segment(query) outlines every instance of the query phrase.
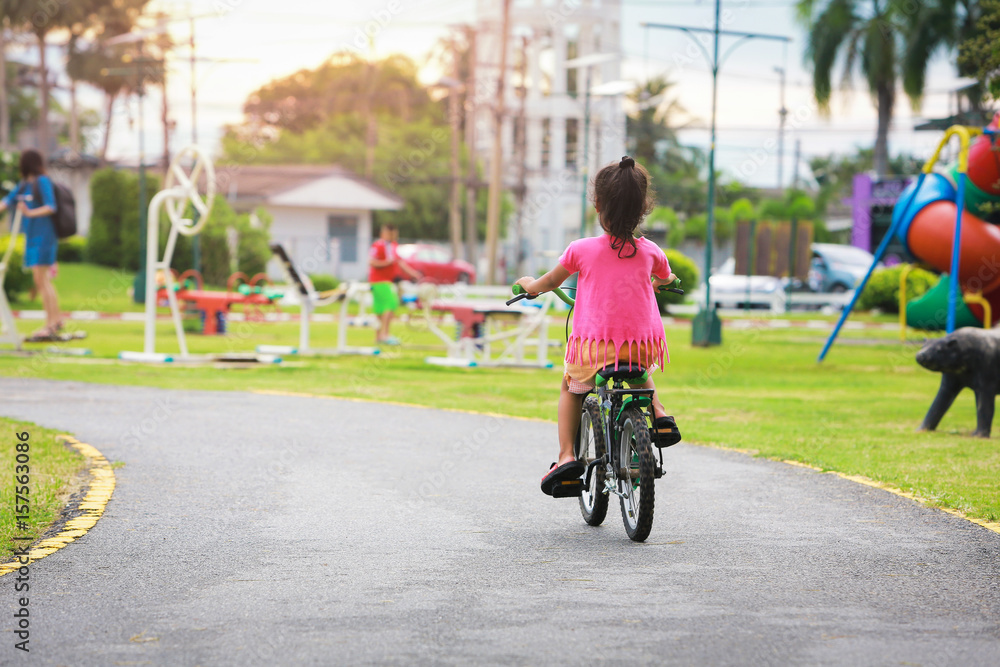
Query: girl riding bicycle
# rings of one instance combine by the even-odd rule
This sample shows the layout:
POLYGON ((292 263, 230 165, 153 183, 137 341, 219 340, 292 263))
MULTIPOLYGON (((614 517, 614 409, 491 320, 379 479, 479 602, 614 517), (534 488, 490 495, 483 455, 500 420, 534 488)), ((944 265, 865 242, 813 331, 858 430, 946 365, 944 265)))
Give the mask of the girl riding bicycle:
MULTIPOLYGON (((638 226, 655 204, 648 172, 627 155, 620 162, 607 165, 598 172, 594 180, 594 203, 604 235, 573 241, 561 256, 557 266, 540 278, 522 277, 516 283, 531 295, 555 289, 574 273, 579 272, 572 334, 567 341, 564 374, 558 408, 559 457, 542 480, 542 490, 550 495, 553 484, 582 476, 585 464, 575 459, 574 447, 583 400, 595 387, 595 374, 607 365, 636 364, 650 369, 669 360, 663 326, 653 290, 676 280, 663 251, 653 243, 635 234, 638 226)), ((676 429, 673 418, 668 417, 655 391, 652 402, 655 418, 651 434, 655 440, 660 430, 676 429)), ((656 390, 651 376, 641 387, 656 390)))

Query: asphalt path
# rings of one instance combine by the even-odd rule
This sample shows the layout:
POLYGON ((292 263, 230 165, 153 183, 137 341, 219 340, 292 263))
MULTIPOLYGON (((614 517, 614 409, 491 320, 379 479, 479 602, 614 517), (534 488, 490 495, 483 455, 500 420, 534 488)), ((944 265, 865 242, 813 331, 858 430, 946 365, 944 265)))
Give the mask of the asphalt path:
MULTIPOLYGON (((0 414, 71 432, 124 466, 116 470, 117 487, 103 517, 86 536, 31 566, 31 654, 15 651, 11 612, 4 613, 0 664, 89 665, 441 664, 916 665, 1000 665, 1000 536, 969 522, 842 478, 731 452, 682 444, 665 451, 667 474, 657 482, 654 530, 645 545, 629 542, 615 502, 601 528, 585 526, 575 500, 544 497, 537 484, 556 451, 554 424, 362 402, 239 393, 181 391, 0 378, 0 414)), ((13 610, 17 598, 12 574, 0 579, 0 609, 13 610)))

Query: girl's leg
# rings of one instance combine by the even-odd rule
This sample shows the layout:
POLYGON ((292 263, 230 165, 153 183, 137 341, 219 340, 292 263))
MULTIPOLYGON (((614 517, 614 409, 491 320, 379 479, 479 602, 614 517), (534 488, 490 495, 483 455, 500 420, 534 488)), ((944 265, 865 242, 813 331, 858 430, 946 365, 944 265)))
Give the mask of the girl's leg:
POLYGON ((652 405, 654 412, 654 416, 657 418, 668 416, 663 405, 660 400, 652 377, 648 377, 650 378, 643 384, 637 388, 653 389, 654 393, 652 396, 652 405))
POLYGON ((58 305, 57 293, 50 279, 50 271, 51 267, 47 265, 34 265, 32 269, 35 286, 42 300, 44 309, 46 313, 46 325, 45 329, 50 333, 55 333, 60 324, 60 316, 58 305))
POLYGON ((564 376, 561 386, 561 392, 558 407, 558 431, 560 448, 559 453, 558 466, 575 460, 575 443, 580 422, 580 418, 584 395, 570 392, 564 376))

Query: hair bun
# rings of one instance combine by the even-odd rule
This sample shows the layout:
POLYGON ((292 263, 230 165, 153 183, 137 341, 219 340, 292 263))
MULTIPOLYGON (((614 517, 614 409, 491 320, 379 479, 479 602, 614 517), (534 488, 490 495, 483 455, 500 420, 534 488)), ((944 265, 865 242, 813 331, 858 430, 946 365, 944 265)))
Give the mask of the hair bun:
POLYGON ((628 156, 623 156, 619 165, 619 167, 623 169, 628 168, 634 167, 635 163, 634 159, 628 156))

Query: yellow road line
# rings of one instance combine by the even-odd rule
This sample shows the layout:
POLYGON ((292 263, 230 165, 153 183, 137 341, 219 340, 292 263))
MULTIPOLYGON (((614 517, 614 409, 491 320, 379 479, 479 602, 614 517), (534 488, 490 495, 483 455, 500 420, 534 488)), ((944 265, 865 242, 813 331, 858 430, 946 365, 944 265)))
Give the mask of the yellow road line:
MULTIPOLYGON (((29 563, 39 560, 64 547, 71 542, 87 533, 96 523, 102 515, 115 487, 115 476, 111 466, 105 457, 93 446, 83 443, 68 435, 57 436, 82 454, 88 460, 88 470, 91 480, 87 493, 75 509, 81 511, 80 515, 67 521, 62 530, 57 534, 34 544, 28 553, 29 563)), ((16 561, 0 564, 0 577, 16 570, 26 564, 16 561)))
MULTIPOLYGON (((1000 522, 990 522, 969 516, 959 510, 932 505, 932 501, 911 492, 905 491, 895 486, 860 475, 849 474, 820 468, 809 464, 794 460, 765 457, 791 466, 800 467, 824 474, 832 474, 852 482, 879 489, 963 519, 996 533, 1000 534, 1000 522)), ((758 452, 753 450, 734 448, 713 444, 706 444, 702 446, 736 452, 744 455, 755 456, 758 452)))

